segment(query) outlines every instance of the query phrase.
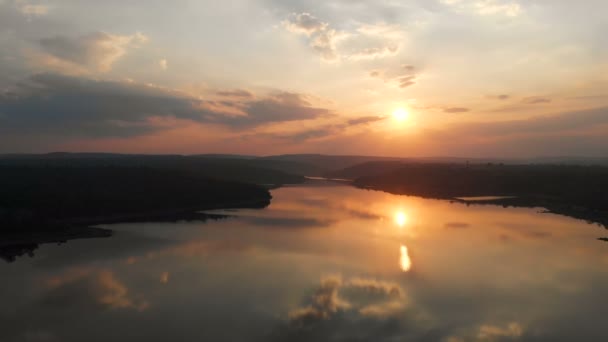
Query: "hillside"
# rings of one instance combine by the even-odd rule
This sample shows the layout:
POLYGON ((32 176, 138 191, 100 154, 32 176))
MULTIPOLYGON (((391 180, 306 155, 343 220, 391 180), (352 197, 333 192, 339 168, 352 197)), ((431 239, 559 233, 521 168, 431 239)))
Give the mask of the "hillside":
MULTIPOLYGON (((388 166, 387 171, 359 177, 352 183, 357 187, 381 190, 392 193, 435 198, 454 199, 460 197, 503 196, 510 197, 490 202, 497 204, 531 207, 543 207, 551 211, 608 225, 608 168, 597 166, 533 165, 501 165, 485 164, 481 165, 445 164, 407 164, 402 167, 392 170, 388 166)), ((360 167, 369 169, 369 165, 360 167)))
POLYGON ((188 215, 199 210, 217 208, 248 207, 262 207, 268 205, 271 197, 269 191, 259 186, 239 182, 210 179, 188 172, 137 167, 94 167, 90 166, 66 167, 50 166, 46 167, 0 166, 0 223, 3 231, 12 230, 33 230, 51 227, 78 224, 91 224, 109 221, 126 221, 136 218, 144 219, 166 215, 188 215))

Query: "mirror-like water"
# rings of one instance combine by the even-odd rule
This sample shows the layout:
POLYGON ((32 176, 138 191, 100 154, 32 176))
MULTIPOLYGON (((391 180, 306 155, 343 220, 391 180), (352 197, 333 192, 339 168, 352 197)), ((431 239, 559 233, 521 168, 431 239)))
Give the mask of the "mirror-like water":
POLYGON ((107 226, 117 233, 111 238, 72 241, 62 246, 43 245, 33 258, 23 257, 12 263, 0 263, 0 341, 470 341, 608 341, 608 330, 604 322, 608 314, 608 243, 596 239, 606 234, 603 229, 570 218, 540 213, 533 209, 507 209, 497 206, 474 206, 394 195, 317 181, 313 184, 275 189, 271 206, 265 209, 229 211, 229 219, 205 222, 128 224, 107 226))

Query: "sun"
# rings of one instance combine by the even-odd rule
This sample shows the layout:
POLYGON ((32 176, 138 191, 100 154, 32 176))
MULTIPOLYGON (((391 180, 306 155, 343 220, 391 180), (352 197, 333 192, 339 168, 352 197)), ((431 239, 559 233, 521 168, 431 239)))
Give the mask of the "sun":
POLYGON ((394 220, 396 224, 400 227, 404 227, 406 224, 408 220, 408 219, 407 215, 403 212, 399 211, 400 212, 395 213, 394 220))
POLYGON ((394 119, 397 121, 401 121, 399 122, 406 121, 409 117, 409 112, 404 108, 400 107, 400 108, 395 109, 392 114, 394 119))

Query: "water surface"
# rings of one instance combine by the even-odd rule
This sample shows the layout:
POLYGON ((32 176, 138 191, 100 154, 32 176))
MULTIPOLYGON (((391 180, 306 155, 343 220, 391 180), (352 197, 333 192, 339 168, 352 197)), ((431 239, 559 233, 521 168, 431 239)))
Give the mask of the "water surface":
POLYGON ((608 243, 596 239, 607 234, 602 228, 566 217, 539 213, 537 209, 507 209, 492 205, 475 206, 362 190, 344 185, 315 181, 307 185, 274 189, 272 204, 267 209, 226 211, 232 217, 219 221, 170 223, 124 224, 104 226, 116 230, 113 238, 70 241, 62 246, 42 245, 33 258, 23 257, 12 263, 0 263, 0 341, 460 341, 608 341, 605 322, 608 312, 608 243))

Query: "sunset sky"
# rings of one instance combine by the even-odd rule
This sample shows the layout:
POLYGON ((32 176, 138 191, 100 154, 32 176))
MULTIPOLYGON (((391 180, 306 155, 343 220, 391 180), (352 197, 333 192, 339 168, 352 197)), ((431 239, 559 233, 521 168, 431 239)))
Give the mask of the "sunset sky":
POLYGON ((388 0, 384 1, 346 0, 102 0, 0 0, 0 152, 96 151, 130 153, 228 153, 264 155, 290 153, 356 154, 397 156, 529 157, 538 156, 606 156, 608 137, 608 0, 388 0))

